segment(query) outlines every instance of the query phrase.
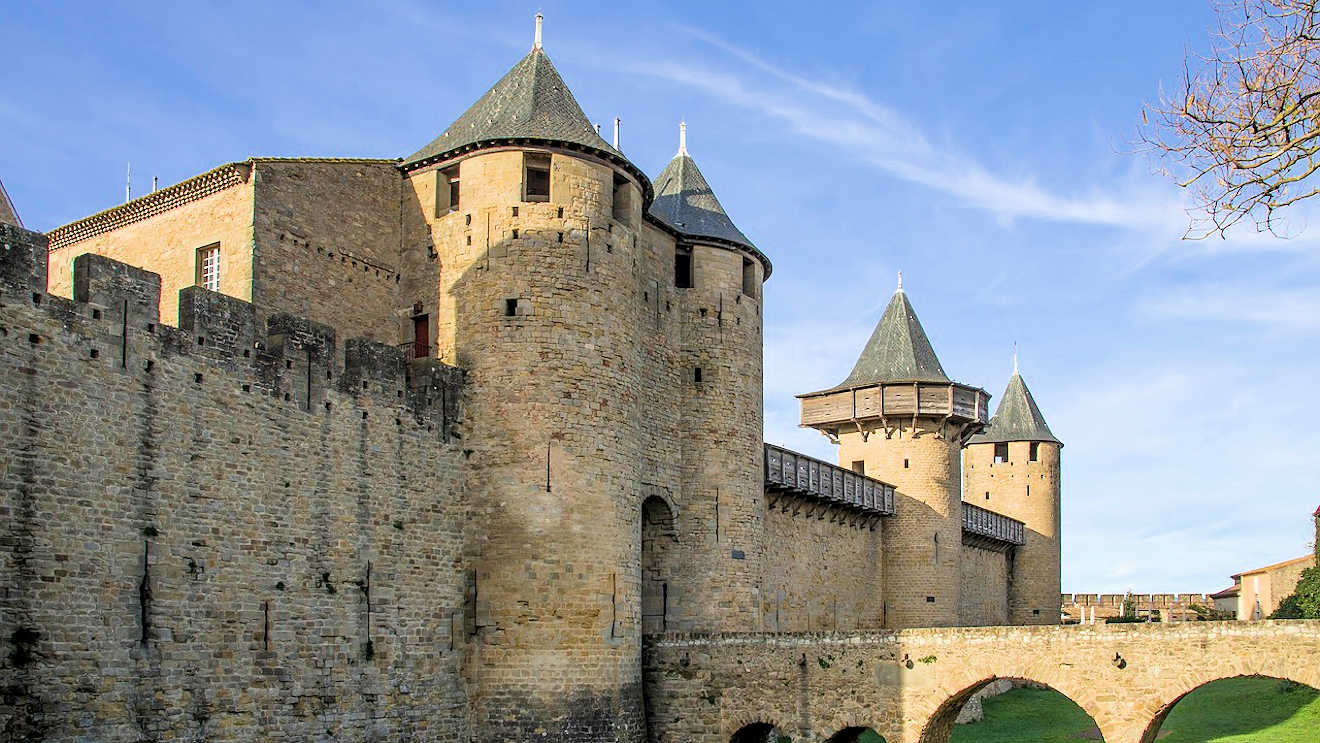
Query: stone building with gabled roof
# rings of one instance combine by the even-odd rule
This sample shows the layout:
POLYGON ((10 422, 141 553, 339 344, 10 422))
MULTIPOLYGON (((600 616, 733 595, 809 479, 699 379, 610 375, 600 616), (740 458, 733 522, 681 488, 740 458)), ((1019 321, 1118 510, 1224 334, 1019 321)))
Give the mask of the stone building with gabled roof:
MULTIPOLYGON (((30 333, 17 358, 29 370, 54 347, 78 349, 80 381, 54 385, 56 406, 128 421, 90 462, 67 461, 57 448, 82 427, 52 428, 42 443, 64 481, 104 483, 104 500, 63 494, 59 543, 113 542, 101 584, 79 594, 63 585, 19 591, 22 617, 71 648, 85 627, 42 614, 42 607, 77 605, 95 628, 132 626, 135 631, 49 665, 54 671, 152 665, 112 684, 116 698, 141 698, 143 678, 174 695, 196 678, 212 679, 216 724, 229 738, 637 741, 646 737, 642 636, 678 632, 781 632, 1058 622, 1057 543, 996 469, 995 501, 962 498, 959 461, 989 422, 989 394, 947 377, 901 285, 850 375, 839 386, 802 396, 803 420, 841 444, 838 466, 764 442, 762 286, 772 263, 724 209, 679 132, 679 151, 654 180, 595 131, 542 47, 539 16, 533 49, 430 143, 404 159, 250 157, 19 242, 44 253, 45 264, 2 266, 61 329, 30 333), (273 684, 307 691, 292 706, 273 684)), ((1008 462, 1058 514, 1058 447, 1023 384, 1018 402, 1012 384, 1000 411, 1009 446, 1034 452, 1008 462), (1029 426, 1008 425, 1025 403, 1029 426)), ((180 739, 192 716, 95 717, 88 733, 108 739, 180 739)))

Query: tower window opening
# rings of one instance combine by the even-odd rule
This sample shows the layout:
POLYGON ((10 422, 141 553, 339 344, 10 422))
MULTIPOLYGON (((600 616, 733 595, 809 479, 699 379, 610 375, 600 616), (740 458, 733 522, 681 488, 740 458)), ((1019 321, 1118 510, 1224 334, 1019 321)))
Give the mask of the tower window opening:
POLYGON ((613 219, 625 224, 631 224, 631 217, 633 209, 633 190, 628 179, 616 172, 613 177, 613 192, 612 215, 613 219))
POLYGON ((1030 485, 1026 485, 1026 496, 1030 498, 1030 485))
POLYGON ((904 459, 903 461, 903 465, 904 469, 908 469, 910 465, 910 463, 908 459, 904 459))
POLYGON ((693 255, 690 248, 678 248, 675 253, 675 288, 693 288, 694 284, 693 277, 693 255))
POLYGON ((1038 461, 1039 447, 1039 442, 1030 442, 1029 447, 1029 461, 1038 461))
POLYGON ((865 475, 865 464, 864 460, 853 460, 851 466, 851 470, 858 474, 865 475))
POLYGON ((700 384, 703 380, 703 373, 701 367, 694 367, 694 382, 700 384))
POLYGON ((756 276, 755 265, 749 258, 743 257, 742 262, 742 294, 754 298, 756 297, 756 276))
POLYGON ((985 500, 990 500, 990 493, 991 492, 987 491, 985 493, 985 500))
POLYGON ((504 300, 504 316, 514 316, 517 314, 518 300, 515 298, 509 298, 504 300))
POLYGON ((541 153, 524 153, 524 201, 533 202, 546 202, 550 200, 550 155, 541 153))
MULTIPOLYGON (((459 167, 457 165, 438 171, 437 188, 437 216, 457 211, 460 207, 460 190, 459 167)), ((470 215, 468 215, 466 223, 470 224, 470 215)))
POLYGON ((994 463, 1003 463, 1008 461, 1009 455, 1007 442, 1003 442, 994 444, 994 463))
POLYGON ((220 288, 220 246, 218 242, 197 249, 196 256, 196 284, 208 290, 218 292, 220 288))

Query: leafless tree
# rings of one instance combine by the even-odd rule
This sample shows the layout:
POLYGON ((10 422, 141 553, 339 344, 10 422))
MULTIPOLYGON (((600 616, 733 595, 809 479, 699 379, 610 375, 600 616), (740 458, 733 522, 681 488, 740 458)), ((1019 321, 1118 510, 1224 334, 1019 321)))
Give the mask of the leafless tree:
POLYGON ((1208 54, 1186 56, 1181 96, 1164 98, 1150 112, 1142 111, 1141 139, 1163 157, 1170 174, 1195 194, 1197 205, 1185 237, 1201 238, 1225 232, 1246 218, 1259 230, 1280 235, 1279 212, 1320 192, 1320 48, 1320 12, 1316 0, 1213 0, 1219 23, 1208 54))

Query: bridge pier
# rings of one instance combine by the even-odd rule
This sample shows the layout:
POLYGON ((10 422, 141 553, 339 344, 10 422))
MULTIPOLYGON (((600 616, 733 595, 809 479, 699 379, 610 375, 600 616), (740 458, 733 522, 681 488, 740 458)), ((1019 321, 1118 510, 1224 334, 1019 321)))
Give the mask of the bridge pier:
POLYGON ((1094 719, 1106 743, 1150 743, 1169 708, 1190 691, 1217 679, 1249 675, 1277 677, 1320 688, 1320 620, 1255 622, 1205 622, 1029 627, 946 628, 844 633, 656 635, 646 637, 645 680, 652 743, 728 743, 737 731, 753 724, 773 725, 797 743, 823 741, 848 728, 872 727, 891 743, 945 743, 961 704, 990 680, 1015 677, 1047 685, 1069 697, 1094 719))

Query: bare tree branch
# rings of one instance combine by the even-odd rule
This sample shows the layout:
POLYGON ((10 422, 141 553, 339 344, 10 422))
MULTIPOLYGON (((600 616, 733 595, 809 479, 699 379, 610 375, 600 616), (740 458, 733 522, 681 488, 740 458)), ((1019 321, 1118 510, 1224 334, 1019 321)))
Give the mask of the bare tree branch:
POLYGON ((1162 97, 1149 116, 1142 111, 1141 140, 1173 165, 1165 169, 1195 195, 1197 206, 1184 237, 1197 239, 1223 233, 1246 218, 1259 230, 1279 234, 1277 212, 1320 193, 1320 185, 1311 181, 1320 168, 1320 26, 1319 0, 1214 0, 1219 23, 1208 55, 1185 55, 1181 96, 1175 99, 1162 97))

